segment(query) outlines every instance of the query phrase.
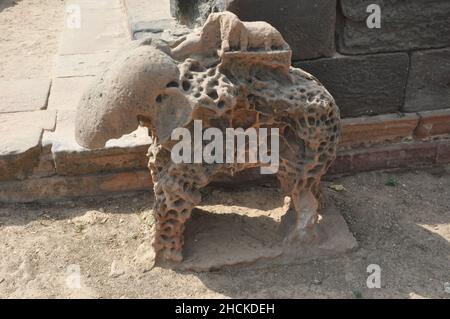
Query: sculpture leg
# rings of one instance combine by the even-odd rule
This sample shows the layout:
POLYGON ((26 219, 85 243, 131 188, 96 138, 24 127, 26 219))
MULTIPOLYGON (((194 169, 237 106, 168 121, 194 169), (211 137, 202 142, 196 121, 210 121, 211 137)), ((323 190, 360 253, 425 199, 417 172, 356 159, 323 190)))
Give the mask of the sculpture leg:
POLYGON ((315 181, 311 187, 311 189, 314 195, 318 202, 318 207, 319 211, 320 211, 325 208, 325 205, 326 199, 321 186, 320 181, 319 179, 316 183, 315 181))
POLYGON ((292 241, 297 239, 304 240, 308 240, 315 235, 314 230, 314 226, 316 225, 318 217, 318 202, 314 195, 312 191, 307 189, 299 189, 301 190, 296 190, 290 195, 295 216, 295 220, 288 233, 286 239, 288 241, 292 241))
POLYGON ((282 187, 283 193, 291 198, 290 206, 288 210, 281 220, 280 229, 286 243, 298 239, 302 241, 307 241, 312 239, 315 235, 315 225, 318 219, 319 202, 314 191, 315 185, 312 178, 309 178, 309 182, 304 180, 300 170, 296 170, 296 165, 288 162, 283 163, 277 175, 282 187))
POLYGON ((194 170, 174 165, 165 172, 160 172, 158 180, 154 185, 155 201, 154 213, 156 222, 156 232, 153 244, 157 260, 165 260, 179 262, 183 260, 182 251, 184 240, 183 235, 186 221, 190 218, 192 209, 201 202, 201 197, 197 187, 196 181, 201 180, 193 177, 196 174, 188 174, 194 170))

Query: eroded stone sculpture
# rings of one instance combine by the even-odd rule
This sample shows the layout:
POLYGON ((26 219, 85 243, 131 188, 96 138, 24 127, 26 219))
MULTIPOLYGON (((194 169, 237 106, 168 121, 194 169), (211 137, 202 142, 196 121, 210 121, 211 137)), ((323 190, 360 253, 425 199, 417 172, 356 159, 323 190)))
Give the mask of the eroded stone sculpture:
POLYGON ((332 97, 316 78, 301 70, 291 67, 291 50, 277 30, 263 22, 242 23, 232 12, 212 13, 202 29, 171 45, 163 42, 149 39, 134 44, 119 57, 100 75, 81 100, 77 114, 76 137, 79 144, 88 148, 102 147, 109 138, 117 138, 136 129, 137 122, 149 128, 153 141, 148 153, 150 171, 154 182, 156 233, 153 246, 159 260, 182 261, 183 232, 192 210, 201 200, 199 189, 204 187, 219 174, 232 174, 261 164, 250 163, 176 164, 171 159, 171 150, 176 141, 171 140, 171 133, 175 128, 184 127, 192 131, 194 120, 201 120, 204 128, 215 127, 223 131, 227 128, 278 128, 280 137, 278 180, 285 195, 291 197, 291 207, 281 222, 287 242, 310 237, 318 218, 318 210, 322 202, 319 185, 321 177, 327 170, 334 159, 340 132, 339 110, 332 97))

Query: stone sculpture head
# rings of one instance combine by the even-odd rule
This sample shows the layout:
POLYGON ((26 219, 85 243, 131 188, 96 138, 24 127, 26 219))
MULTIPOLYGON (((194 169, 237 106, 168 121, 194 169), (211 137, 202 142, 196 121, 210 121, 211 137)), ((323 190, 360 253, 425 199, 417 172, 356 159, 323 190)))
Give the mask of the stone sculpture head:
POLYGON ((101 74, 97 78, 94 85, 89 88, 82 98, 78 108, 76 120, 76 140, 82 146, 88 148, 100 148, 104 146, 107 140, 120 137, 135 130, 140 122, 146 123, 160 140, 166 140, 174 128, 182 126, 190 121, 192 111, 189 102, 179 87, 179 69, 173 60, 164 52, 147 41, 133 46, 117 59, 101 74))

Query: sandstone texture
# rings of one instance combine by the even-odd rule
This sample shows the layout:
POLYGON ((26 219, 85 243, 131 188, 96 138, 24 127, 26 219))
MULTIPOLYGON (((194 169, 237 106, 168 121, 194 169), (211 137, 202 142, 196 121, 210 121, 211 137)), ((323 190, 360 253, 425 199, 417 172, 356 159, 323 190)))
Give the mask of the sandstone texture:
POLYGON ((434 48, 450 46, 450 17, 450 2, 446 0, 396 1, 398 0, 341 0, 340 5, 343 17, 343 29, 338 31, 338 51, 347 54, 359 54, 381 52, 387 52, 434 48), (381 28, 369 29, 366 24, 366 20, 370 14, 366 11, 369 4, 378 4, 381 9, 381 28))
MULTIPOLYGON (((171 158, 171 151, 176 142, 171 139, 173 129, 183 127, 193 134, 196 121, 201 121, 204 128, 215 128, 220 132, 225 132, 226 128, 278 129, 280 165, 276 174, 284 194, 291 198, 291 204, 279 227, 286 243, 315 238, 315 226, 318 220, 318 210, 323 204, 320 188, 320 179, 334 160, 341 130, 339 110, 333 98, 317 79, 308 73, 290 66, 292 53, 280 33, 267 23, 243 23, 232 13, 211 14, 202 29, 189 35, 183 42, 170 45, 164 41, 145 39, 137 42, 126 50, 92 82, 79 104, 75 125, 75 136, 78 143, 87 148, 100 148, 111 138, 117 138, 134 130, 138 122, 148 128, 153 142, 149 150, 149 166, 154 184, 156 231, 154 246, 158 261, 181 261, 185 223, 190 217, 192 209, 201 202, 200 189, 207 185, 219 174, 231 175, 249 168, 268 166, 260 159, 254 163, 176 163, 171 158)), ((194 148, 191 155, 195 158, 198 150, 194 148)))
POLYGON ((404 93, 408 76, 409 58, 407 53, 393 53, 391 54, 382 54, 362 56, 338 56, 330 58, 294 63, 294 65, 303 69, 313 74, 319 78, 334 96, 341 110, 342 117, 351 117, 363 115, 373 115, 397 112, 402 108, 404 99, 404 93))
POLYGON ((411 53, 411 67, 408 79, 408 84, 406 90, 405 105, 402 111, 409 112, 422 111, 442 109, 446 109, 450 108, 450 49, 443 49, 441 50, 419 51, 411 53))

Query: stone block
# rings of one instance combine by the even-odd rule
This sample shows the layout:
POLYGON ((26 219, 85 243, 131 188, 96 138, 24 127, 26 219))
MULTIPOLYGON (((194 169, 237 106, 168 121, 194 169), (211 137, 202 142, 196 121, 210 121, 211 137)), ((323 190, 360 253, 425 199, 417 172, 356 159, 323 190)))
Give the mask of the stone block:
POLYGON ((56 111, 36 111, 34 112, 27 112, 0 114, 0 136, 2 136, 2 140, 0 144, 0 181, 16 179, 22 179, 32 175, 34 169, 39 163, 39 159, 41 152, 41 139, 44 130, 50 130, 54 129, 56 115, 56 111))
POLYGON ((439 155, 438 150, 442 148, 441 162, 444 162, 450 142, 449 139, 445 141, 431 142, 406 142, 384 145, 380 145, 369 147, 365 147, 339 152, 335 161, 329 171, 329 174, 335 174, 352 173, 382 169, 407 168, 414 168, 424 166, 428 166, 436 164, 439 160, 439 155))
POLYGON ((172 17, 170 6, 170 0, 123 0, 128 19, 131 23, 135 22, 144 21, 150 21, 164 19, 171 19, 172 17))
POLYGON ((101 72, 109 63, 113 60, 117 53, 117 51, 104 51, 95 53, 85 54, 63 55, 57 56, 55 62, 53 72, 53 77, 75 77, 94 76, 101 72))
POLYGON ((43 146, 51 145, 57 174, 62 175, 79 175, 103 172, 119 171, 146 168, 148 159, 146 153, 151 141, 146 128, 138 128, 135 132, 125 135, 119 139, 109 140, 104 148, 88 150, 82 147, 75 141, 75 117, 76 111, 72 110, 60 110, 58 114, 56 129, 54 132, 49 132, 45 133, 42 141, 43 146))
POLYGON ((409 58, 407 53, 393 53, 391 54, 385 54, 361 56, 339 56, 311 61, 306 61, 294 63, 295 66, 301 68, 317 77, 325 86, 334 97, 341 111, 343 117, 392 113, 399 111, 404 102, 404 93, 408 76, 409 58))
POLYGON ((51 82, 49 78, 37 78, 35 79, 20 79, 0 80, 0 113, 31 111, 44 109, 47 105, 47 101, 51 82))
POLYGON ((76 110, 79 101, 93 78, 92 76, 86 76, 82 77, 78 77, 56 78, 53 80, 52 87, 50 93, 47 109, 54 110, 61 109, 72 110, 76 110))
MULTIPOLYGON (((405 103, 403 110, 406 112, 441 109, 446 108, 450 108, 450 49, 444 49, 440 50, 420 51, 411 53, 411 65, 406 92, 405 103)), ((447 22, 450 26, 450 15, 447 22)), ((450 37, 447 33, 449 39, 450 37)))
POLYGON ((443 141, 438 144, 438 148, 437 161, 438 164, 445 164, 450 163, 450 142, 448 139, 447 141, 443 141))
POLYGON ((330 0, 302 1, 296 0, 281 0, 277 1, 269 0, 234 0, 230 1, 218 1, 223 3, 222 7, 238 15, 242 21, 265 21, 271 24, 280 31, 285 39, 290 45, 293 51, 293 60, 306 59, 312 59, 322 57, 329 57, 333 55, 334 51, 335 26, 336 22, 336 0, 330 0))
POLYGON ((46 202, 58 200, 70 199, 84 196, 109 195, 116 193, 151 190, 152 182, 148 169, 129 172, 122 172, 99 174, 72 176, 54 176, 42 178, 33 178, 22 181, 14 181, 0 182, 0 202, 12 203, 21 202, 30 202, 37 201, 46 202))
POLYGON ((445 110, 427 111, 418 113, 420 118, 419 124, 415 131, 415 135, 420 138, 426 138, 441 135, 446 135, 450 134, 450 109, 443 109, 445 110))
MULTIPOLYGON (((70 54, 82 54, 100 51, 117 49, 128 43, 130 39, 125 26, 125 17, 120 6, 118 1, 93 1, 89 2, 85 1, 73 1, 71 3, 79 6, 80 25, 71 24, 67 24, 63 30, 59 48, 59 54, 63 55, 70 54)), ((66 15, 66 22, 72 17, 66 15)))
POLYGON ((416 114, 390 114, 367 117, 348 118, 342 120, 342 131, 340 148, 352 148, 360 146, 367 146, 389 142, 395 142, 403 139, 412 137, 419 121, 419 116, 416 114))
POLYGON ((140 39, 144 37, 150 37, 164 40, 170 42, 183 35, 188 33, 189 29, 185 26, 178 23, 172 15, 170 8, 170 0, 124 0, 124 5, 127 16, 129 31, 132 39, 140 39))
POLYGON ((450 23, 449 19, 450 13, 450 2, 446 0, 396 1, 398 0, 340 0, 340 6, 343 17, 343 27, 338 32, 338 51, 347 54, 359 54, 381 52, 403 51, 408 50, 445 47, 450 45, 450 23), (370 14, 366 11, 369 4, 378 4, 381 8, 381 29, 371 29, 367 27, 366 20, 370 14))

